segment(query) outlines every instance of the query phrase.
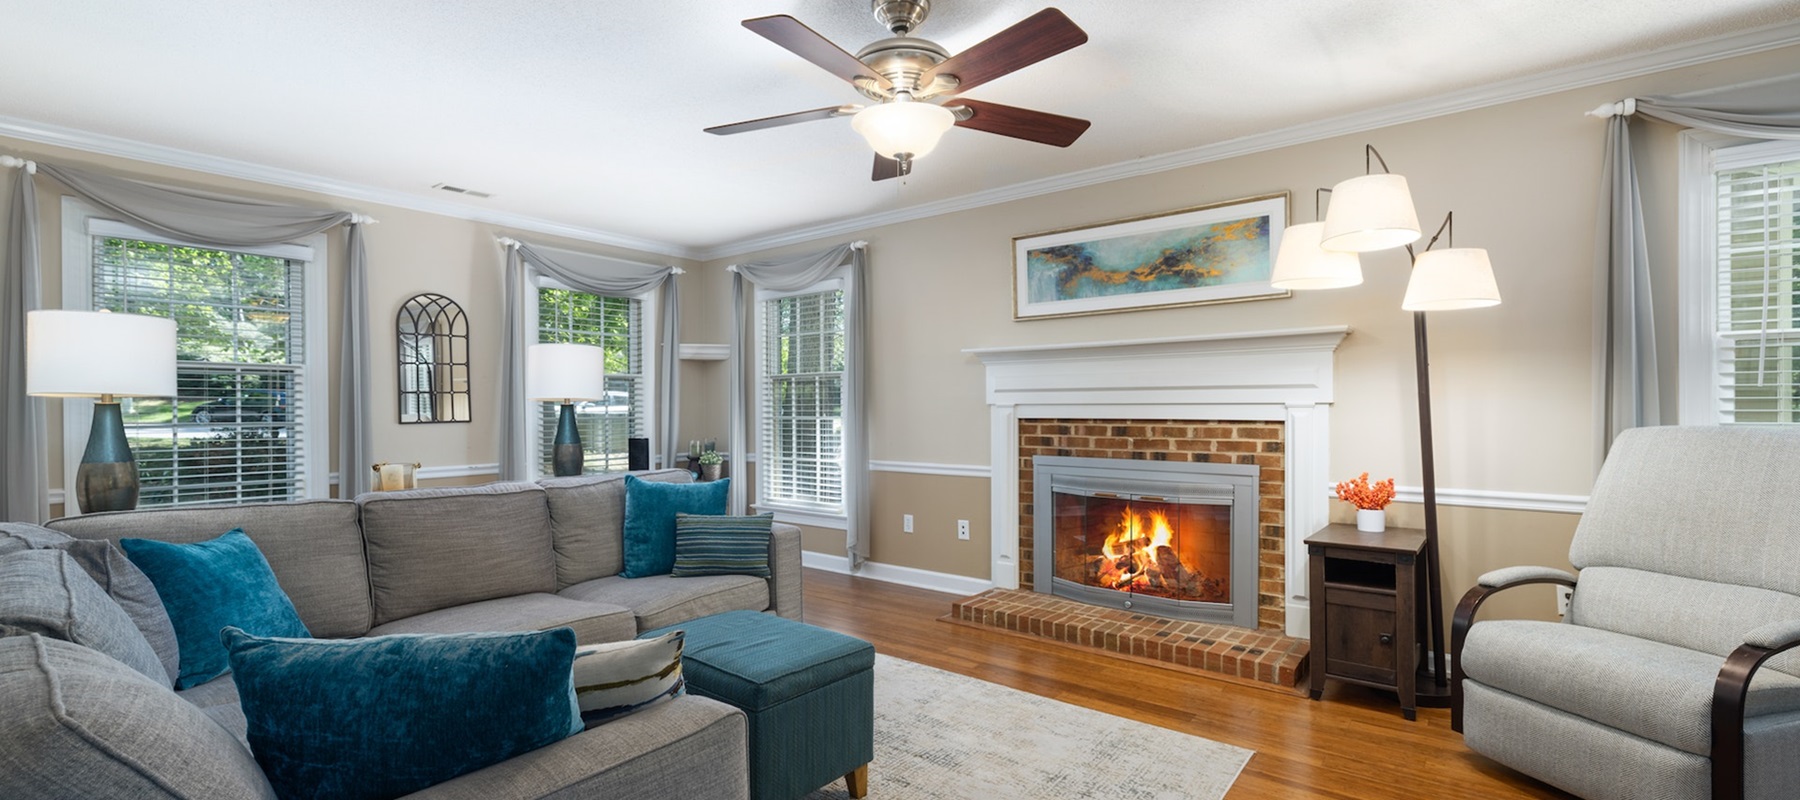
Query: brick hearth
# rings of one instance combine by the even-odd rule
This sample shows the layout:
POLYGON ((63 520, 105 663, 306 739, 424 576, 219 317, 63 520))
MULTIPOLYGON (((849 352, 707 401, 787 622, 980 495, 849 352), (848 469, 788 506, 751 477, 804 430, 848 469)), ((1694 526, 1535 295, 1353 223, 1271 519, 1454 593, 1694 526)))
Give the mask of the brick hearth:
POLYGON ((1176 669, 1198 670, 1291 688, 1304 676, 1309 642, 1270 631, 1177 620, 1094 606, 1038 592, 996 589, 953 602, 949 621, 998 629, 1055 640, 1155 662, 1176 669))

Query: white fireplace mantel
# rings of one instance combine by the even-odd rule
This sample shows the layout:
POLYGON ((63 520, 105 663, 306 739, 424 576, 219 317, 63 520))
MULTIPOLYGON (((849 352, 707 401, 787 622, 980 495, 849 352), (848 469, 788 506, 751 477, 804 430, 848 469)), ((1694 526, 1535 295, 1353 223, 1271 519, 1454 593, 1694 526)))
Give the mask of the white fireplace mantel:
POLYGON ((1301 540, 1328 522, 1327 498, 1315 488, 1329 483, 1329 408, 1333 401, 1333 352, 1350 330, 1346 325, 1184 337, 967 349, 986 365, 986 393, 991 415, 991 479, 992 582, 999 588, 1019 587, 1019 419, 1049 418, 1240 420, 1280 421, 1286 424, 1285 535, 1288 635, 1307 636, 1307 557, 1301 540))

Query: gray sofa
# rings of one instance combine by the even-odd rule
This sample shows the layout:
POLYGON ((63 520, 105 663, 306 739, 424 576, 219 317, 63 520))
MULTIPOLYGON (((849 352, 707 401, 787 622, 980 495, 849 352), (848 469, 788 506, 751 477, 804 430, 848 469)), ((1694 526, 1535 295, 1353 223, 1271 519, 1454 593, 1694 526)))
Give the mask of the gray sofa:
MULTIPOLYGON (((573 628, 582 644, 628 639, 638 632, 728 610, 748 609, 801 618, 799 531, 779 524, 771 541, 771 579, 739 576, 621 578, 624 483, 618 474, 469 487, 366 494, 353 501, 326 500, 254 505, 106 513, 55 520, 47 527, 85 539, 153 538, 173 542, 202 541, 239 526, 257 543, 308 629, 317 637, 573 628)), ((230 675, 178 693, 152 684, 111 658, 79 646, 34 635, 0 638, 0 701, 46 697, 44 714, 15 716, 0 769, 70 769, 59 754, 70 748, 98 750, 99 756, 74 793, 88 797, 216 797, 271 796, 244 742, 245 724, 230 675), (108 745, 96 745, 93 732, 105 729, 108 745), (137 750, 122 753, 119 737, 137 750)), ((412 795, 421 798, 647 797, 746 798, 746 723, 741 711, 705 698, 689 694, 412 795)), ((639 473, 651 480, 689 481, 686 470, 639 473)))

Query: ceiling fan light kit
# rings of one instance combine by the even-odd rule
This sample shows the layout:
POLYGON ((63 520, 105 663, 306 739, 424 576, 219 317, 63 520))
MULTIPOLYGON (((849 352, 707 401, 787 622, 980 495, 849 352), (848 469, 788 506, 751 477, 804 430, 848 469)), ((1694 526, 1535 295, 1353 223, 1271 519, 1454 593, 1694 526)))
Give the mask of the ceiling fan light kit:
POLYGON ((1086 43, 1087 35, 1056 8, 1045 9, 954 56, 936 43, 909 35, 929 16, 929 0, 871 0, 872 13, 894 36, 871 43, 853 56, 792 17, 780 15, 744 20, 743 26, 844 80, 875 103, 866 107, 834 106, 705 128, 714 135, 729 135, 835 117, 852 116, 852 127, 876 151, 872 179, 878 181, 910 173, 912 162, 927 155, 951 126, 1063 147, 1071 145, 1092 124, 1086 120, 958 97, 959 93, 1086 43))

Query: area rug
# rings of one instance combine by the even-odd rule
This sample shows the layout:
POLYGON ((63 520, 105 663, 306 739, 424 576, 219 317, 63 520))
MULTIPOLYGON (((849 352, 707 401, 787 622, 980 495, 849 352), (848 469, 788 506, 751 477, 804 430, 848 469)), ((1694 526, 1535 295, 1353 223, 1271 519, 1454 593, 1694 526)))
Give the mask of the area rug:
MULTIPOLYGON (((1219 800, 1251 757, 1252 751, 1130 720, 896 658, 878 655, 875 666, 874 760, 870 768, 868 800, 1005 800, 1013 798, 1092 798, 1096 800, 1219 800)), ((807 800, 839 800, 849 795, 841 780, 809 795, 807 800)))

